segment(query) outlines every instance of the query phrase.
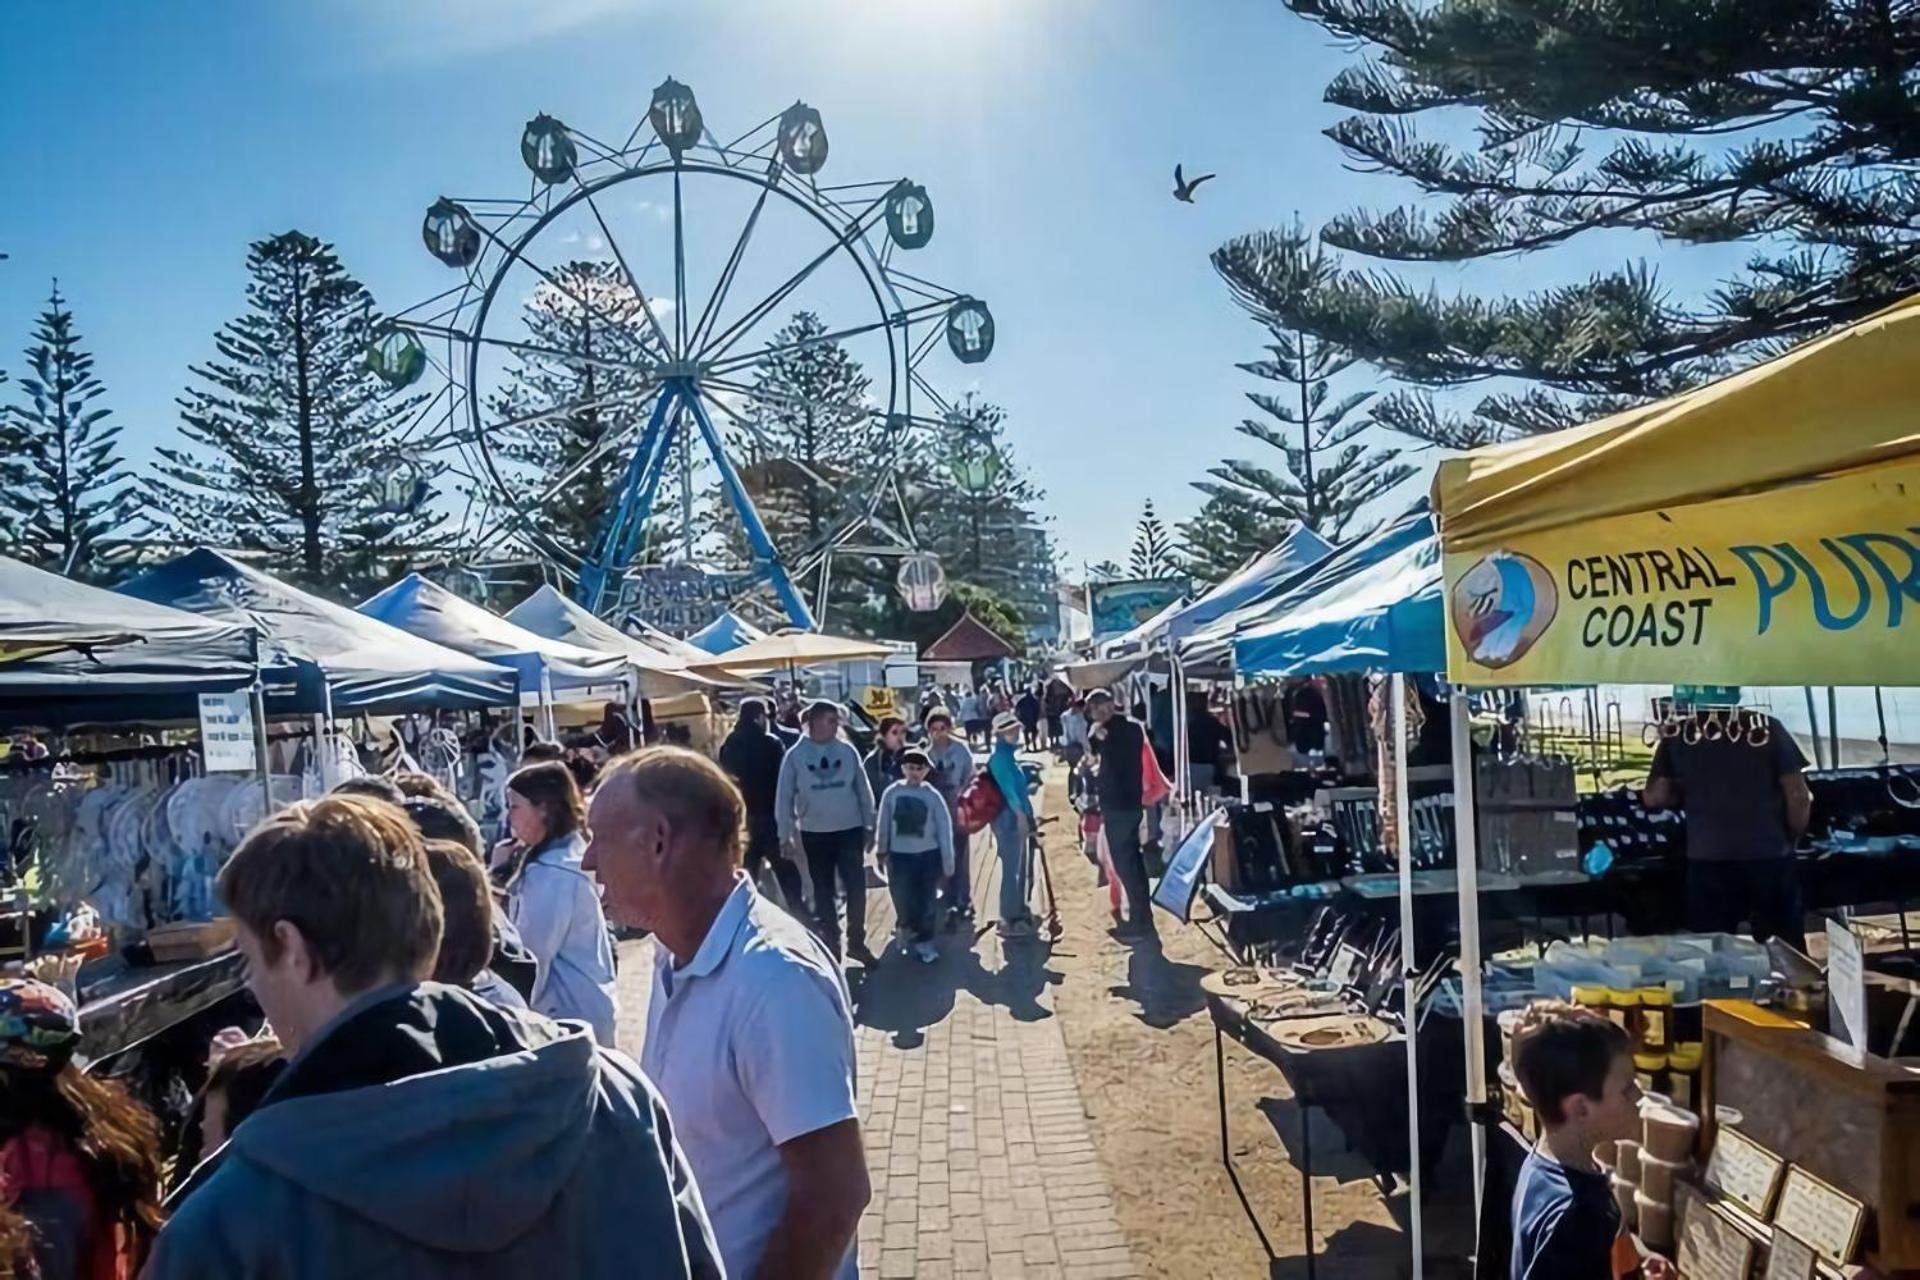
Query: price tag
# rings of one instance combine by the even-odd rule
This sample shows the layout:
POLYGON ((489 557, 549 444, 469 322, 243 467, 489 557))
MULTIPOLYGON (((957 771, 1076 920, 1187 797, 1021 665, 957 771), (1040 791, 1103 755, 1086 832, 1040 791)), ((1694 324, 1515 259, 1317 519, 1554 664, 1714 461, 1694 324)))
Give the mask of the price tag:
POLYGON ((1808 1244, 1822 1257, 1837 1265, 1846 1265, 1854 1255, 1865 1214, 1864 1204, 1799 1168, 1794 1166, 1787 1171, 1775 1217, 1775 1225, 1808 1244))
POLYGON ((1706 1181, 1709 1186, 1734 1199, 1763 1220, 1767 1218, 1785 1166, 1784 1161, 1736 1129, 1720 1127, 1706 1170, 1706 1181))
POLYGON ((199 717, 205 766, 208 772, 252 772, 257 767, 254 728, 248 690, 226 693, 203 693, 198 696, 199 717))
POLYGON ((1817 1262, 1816 1254, 1810 1245, 1776 1226, 1773 1233, 1764 1280, 1812 1280, 1817 1262))
POLYGON ((1680 1222, 1679 1244, 1676 1255, 1681 1275, 1691 1280, 1746 1280, 1751 1266, 1754 1244, 1742 1231, 1719 1215, 1705 1197, 1685 1183, 1675 1185, 1680 1222))

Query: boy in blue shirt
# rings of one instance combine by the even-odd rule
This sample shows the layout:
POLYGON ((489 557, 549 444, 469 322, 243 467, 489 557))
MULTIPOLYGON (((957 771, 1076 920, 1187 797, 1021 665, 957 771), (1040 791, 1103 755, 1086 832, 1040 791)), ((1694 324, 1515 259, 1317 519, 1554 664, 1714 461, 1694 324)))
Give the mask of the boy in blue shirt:
MULTIPOLYGON (((1592 1152, 1600 1143, 1632 1137, 1639 1131, 1638 1090, 1627 1031, 1604 1017, 1560 1001, 1541 1001, 1531 1006, 1514 1038, 1511 1066, 1542 1125, 1541 1137, 1521 1168, 1514 1195, 1510 1280, 1616 1280, 1615 1249, 1622 1219, 1607 1176, 1595 1163, 1592 1152)), ((1664 1258, 1648 1257, 1639 1267, 1644 1280, 1673 1280, 1674 1271, 1664 1258)))

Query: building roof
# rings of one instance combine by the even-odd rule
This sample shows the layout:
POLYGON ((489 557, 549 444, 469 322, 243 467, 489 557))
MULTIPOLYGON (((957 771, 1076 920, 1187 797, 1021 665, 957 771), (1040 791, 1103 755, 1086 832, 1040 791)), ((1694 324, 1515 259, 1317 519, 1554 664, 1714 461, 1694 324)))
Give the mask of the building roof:
POLYGON ((982 623, 968 611, 943 635, 925 648, 921 656, 926 662, 964 662, 987 661, 1016 656, 1018 651, 1012 644, 982 623))

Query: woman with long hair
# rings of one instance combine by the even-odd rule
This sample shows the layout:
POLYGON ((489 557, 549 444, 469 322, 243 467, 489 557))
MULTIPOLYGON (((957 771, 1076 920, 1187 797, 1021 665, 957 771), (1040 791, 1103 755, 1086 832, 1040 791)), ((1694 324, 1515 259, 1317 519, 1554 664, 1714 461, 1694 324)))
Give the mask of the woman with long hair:
POLYGON ((602 1046, 614 1047, 617 1017, 612 948, 596 882, 583 870, 585 802, 573 775, 562 762, 547 762, 518 770, 506 783, 506 820, 514 847, 514 868, 508 891, 508 914, 538 964, 529 1004, 539 1013, 588 1022, 602 1046))
POLYGON ((80 1041, 76 1008, 60 990, 28 978, 0 978, 0 1203, 0 1274, 49 1280, 132 1280, 161 1221, 161 1130, 154 1116, 117 1083, 89 1076, 71 1061, 80 1041))

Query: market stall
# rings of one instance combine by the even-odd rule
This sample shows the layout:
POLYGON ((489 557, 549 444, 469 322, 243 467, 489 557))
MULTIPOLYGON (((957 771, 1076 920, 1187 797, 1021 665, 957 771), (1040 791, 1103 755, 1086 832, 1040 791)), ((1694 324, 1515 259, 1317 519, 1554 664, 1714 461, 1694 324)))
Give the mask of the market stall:
MULTIPOLYGON (((1920 684, 1920 624, 1913 621, 1920 541, 1913 530, 1920 450, 1911 410, 1920 394, 1920 299, 1913 299, 1712 385, 1565 432, 1482 449, 1442 463, 1434 487, 1444 551, 1449 677, 1464 686, 1676 681, 1700 684, 1920 684)), ((1886 1068, 1865 1028, 1842 1017, 1839 1040, 1791 1015, 1739 1002, 1707 1015, 1720 1040, 1739 1044, 1744 1107, 1715 1113, 1716 1036, 1706 1041, 1699 1151, 1711 1158, 1689 1212, 1635 1190, 1635 1203, 1656 1205, 1656 1226, 1677 1238, 1685 1271, 1690 1236, 1709 1232, 1739 1254, 1737 1239, 1808 1257, 1801 1275, 1837 1273, 1863 1257, 1892 1273, 1920 1267, 1910 1230, 1911 1200, 1878 1176, 1887 1150, 1912 1151, 1911 1130, 1883 1123, 1851 1128, 1837 1096, 1880 1097, 1873 1115, 1891 1114, 1877 1080, 1906 1077, 1912 1061, 1886 1068), (1743 1205, 1724 1168, 1727 1148, 1746 1145, 1742 1168, 1772 1170, 1769 1184, 1743 1205), (1794 1114, 1795 1123, 1743 1133, 1755 1108, 1794 1114)), ((1485 1118, 1486 1080, 1474 840, 1462 838, 1460 860, 1469 1103, 1485 1118)), ((1852 929, 1829 925, 1828 996, 1865 1024, 1870 987, 1852 929)))
POLYGON ((363 602, 357 612, 435 645, 517 672, 520 703, 540 706, 545 716, 547 737, 554 737, 552 706, 555 700, 627 699, 633 666, 625 652, 602 652, 536 634, 469 601, 415 573, 363 602))
POLYGON ((642 695, 651 698, 664 698, 727 686, 726 682, 687 671, 689 655, 677 654, 621 631, 546 584, 504 614, 505 620, 539 636, 598 653, 622 655, 633 665, 642 695))
POLYGON ((723 613, 711 623, 687 637, 687 643, 703 651, 708 656, 722 655, 746 645, 765 638, 768 633, 748 623, 732 611, 723 613))

